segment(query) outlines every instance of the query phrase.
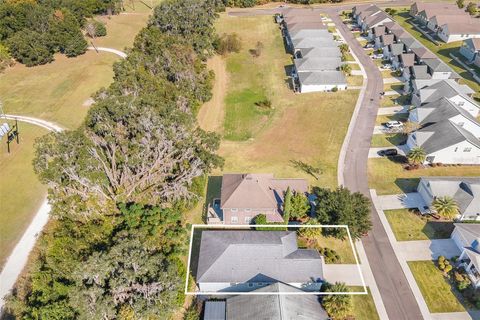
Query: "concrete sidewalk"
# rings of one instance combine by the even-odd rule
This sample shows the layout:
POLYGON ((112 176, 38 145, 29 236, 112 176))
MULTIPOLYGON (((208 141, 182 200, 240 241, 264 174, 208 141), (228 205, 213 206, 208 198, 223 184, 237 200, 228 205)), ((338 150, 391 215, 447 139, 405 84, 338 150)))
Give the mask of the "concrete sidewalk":
POLYGON ((409 107, 408 105, 405 105, 401 106, 387 107, 379 108, 378 111, 377 115, 390 115, 400 113, 408 113, 409 107))

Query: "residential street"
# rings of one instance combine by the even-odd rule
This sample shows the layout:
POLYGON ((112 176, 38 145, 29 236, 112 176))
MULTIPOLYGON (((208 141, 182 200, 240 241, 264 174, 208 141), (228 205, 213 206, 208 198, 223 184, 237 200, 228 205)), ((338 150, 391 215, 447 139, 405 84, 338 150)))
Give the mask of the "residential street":
MULTIPOLYGON (((341 21, 336 8, 326 10, 337 26, 339 31, 357 56, 365 69, 368 79, 367 89, 363 101, 347 150, 344 170, 343 174, 346 187, 353 191, 358 191, 368 196, 369 194, 367 168, 368 155, 378 107, 380 94, 383 90, 383 80, 378 68, 365 53, 363 49, 353 35, 341 21)), ((372 221, 373 227, 369 235, 362 239, 363 244, 389 317, 396 320, 405 319, 422 319, 422 315, 404 274, 376 211, 372 208, 372 221)))

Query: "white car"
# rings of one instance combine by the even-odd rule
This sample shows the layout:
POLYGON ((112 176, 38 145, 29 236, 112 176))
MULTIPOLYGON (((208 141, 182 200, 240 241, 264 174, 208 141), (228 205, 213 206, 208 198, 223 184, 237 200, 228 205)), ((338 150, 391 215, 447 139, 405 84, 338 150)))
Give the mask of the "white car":
POLYGON ((386 128, 393 129, 398 129, 403 127, 403 123, 399 121, 389 121, 384 124, 386 128))
POLYGON ((377 54, 375 54, 372 56, 374 60, 375 59, 381 59, 385 56, 381 53, 377 54))
POLYGON ((383 67, 383 69, 391 69, 392 67, 392 65, 390 64, 384 64, 383 67))

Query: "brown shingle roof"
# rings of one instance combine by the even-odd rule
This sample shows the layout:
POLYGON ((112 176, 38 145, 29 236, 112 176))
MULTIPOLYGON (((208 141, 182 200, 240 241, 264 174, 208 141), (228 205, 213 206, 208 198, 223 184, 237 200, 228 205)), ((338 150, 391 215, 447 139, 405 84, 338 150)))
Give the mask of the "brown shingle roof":
POLYGON ((400 56, 400 57, 402 61, 403 66, 408 67, 412 66, 414 65, 414 61, 415 55, 412 53, 402 53, 400 56))

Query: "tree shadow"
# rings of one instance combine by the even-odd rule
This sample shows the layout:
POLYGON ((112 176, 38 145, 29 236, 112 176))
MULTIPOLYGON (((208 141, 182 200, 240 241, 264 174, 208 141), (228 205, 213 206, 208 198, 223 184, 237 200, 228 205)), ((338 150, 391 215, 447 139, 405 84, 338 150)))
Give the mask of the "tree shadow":
POLYGON ((433 239, 444 239, 449 238, 452 232, 453 232, 454 226, 452 221, 442 221, 430 220, 430 218, 426 217, 425 218, 427 221, 425 225, 422 229, 422 231, 428 238, 433 239))
POLYGON ((222 176, 209 176, 207 182, 207 189, 206 193, 205 202, 202 209, 202 219, 206 224, 207 218, 207 216, 208 206, 213 203, 213 200, 221 197, 222 176))
POLYGON ((207 229, 205 228, 201 228, 195 227, 192 240, 192 247, 190 259, 190 272, 193 278, 196 280, 197 275, 198 263, 201 240, 202 232, 207 229))

